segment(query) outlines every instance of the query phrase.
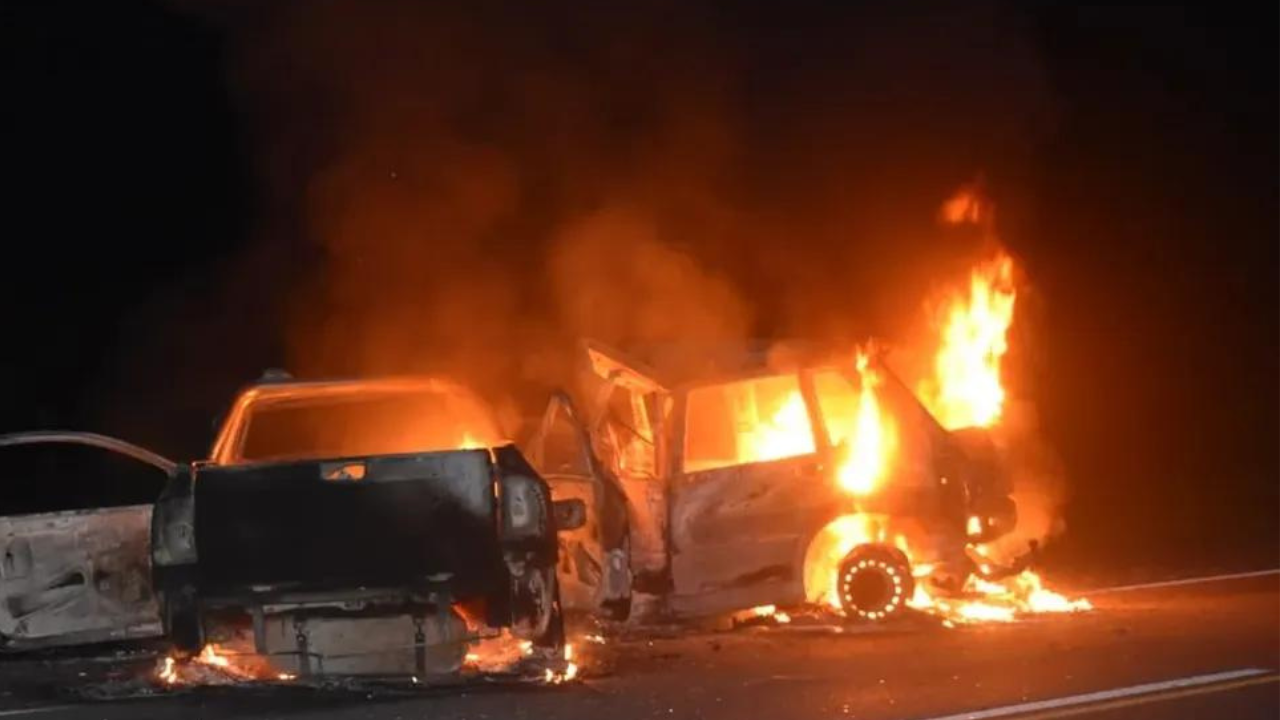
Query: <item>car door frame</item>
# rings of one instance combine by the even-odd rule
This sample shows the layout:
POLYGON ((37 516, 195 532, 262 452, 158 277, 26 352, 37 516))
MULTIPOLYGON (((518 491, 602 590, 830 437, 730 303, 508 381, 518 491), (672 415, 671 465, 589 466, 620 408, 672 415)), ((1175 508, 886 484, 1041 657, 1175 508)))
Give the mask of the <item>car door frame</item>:
POLYGON ((630 531, 627 498, 618 480, 596 456, 592 446, 590 433, 570 395, 560 389, 552 393, 537 429, 526 444, 526 456, 551 488, 553 500, 582 499, 587 509, 587 519, 582 528, 562 530, 558 533, 560 548, 559 578, 563 602, 568 609, 602 613, 611 619, 622 620, 629 615, 631 599, 630 531), (573 430, 579 466, 586 469, 586 475, 560 473, 546 466, 546 442, 554 425, 562 415, 573 430))
MULTIPOLYGON (((7 515, 0 519, 0 596, 5 622, 13 625, 8 634, 0 636, 0 650, 22 650, 120 640, 157 637, 163 634, 151 572, 150 537, 153 504, 146 504, 7 515), (68 611, 65 631, 31 634, 33 622, 46 621, 37 614, 58 614, 68 611), (32 545, 65 549, 66 556, 36 558, 32 545), (69 611, 77 601, 101 612, 79 615, 69 611), (107 591, 126 593, 125 601, 114 605, 107 591), (90 596, 76 595, 75 587, 90 591, 90 596)), ((68 431, 34 431, 0 435, 0 447, 64 444, 93 447, 129 457, 164 472, 167 481, 173 477, 179 465, 154 452, 119 439, 95 433, 68 431)))

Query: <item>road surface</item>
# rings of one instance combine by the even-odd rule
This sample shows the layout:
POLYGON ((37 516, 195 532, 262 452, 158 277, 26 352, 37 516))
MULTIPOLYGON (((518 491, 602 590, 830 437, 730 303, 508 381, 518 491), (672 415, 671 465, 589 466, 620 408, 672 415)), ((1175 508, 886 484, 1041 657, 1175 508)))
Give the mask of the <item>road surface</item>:
POLYGON ((10 681, 0 680, 0 718, 67 717, 75 720, 265 718, 360 720, 555 718, 625 720, 636 718, 855 718, 878 720, 1084 717, 1099 720, 1219 717, 1280 718, 1280 575, 1255 577, 1093 594, 1094 613, 1047 617, 1011 624, 951 629, 919 626, 838 634, 793 626, 621 641, 590 647, 586 681, 558 687, 471 687, 413 693, 319 692, 301 689, 207 689, 135 700, 69 702, 66 687, 42 687, 22 665, 7 661, 0 669, 10 681))

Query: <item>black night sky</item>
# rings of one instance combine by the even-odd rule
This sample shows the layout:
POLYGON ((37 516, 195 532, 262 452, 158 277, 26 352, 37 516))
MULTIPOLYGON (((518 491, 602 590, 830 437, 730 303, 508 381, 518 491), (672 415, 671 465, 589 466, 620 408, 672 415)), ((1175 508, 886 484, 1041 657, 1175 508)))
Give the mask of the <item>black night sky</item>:
MULTIPOLYGON (((8 4, 4 12, 5 340, 0 356, 0 431, 61 427, 108 432, 184 460, 201 456, 213 421, 236 388, 270 366, 319 373, 474 367, 483 389, 520 395, 501 381, 536 385, 552 372, 529 358, 582 328, 572 310, 574 277, 631 257, 598 252, 581 268, 554 256, 601 207, 645 219, 641 224, 735 296, 734 328, 762 337, 863 331, 890 335, 957 251, 926 239, 939 200, 981 171, 1000 208, 1002 236, 1028 275, 1034 369, 1024 384, 1073 487, 1062 555, 1235 567, 1276 566, 1280 489, 1277 24, 1275 5, 1077 7, 1067 3, 746 3, 473 3, 450 13, 407 2, 45 2, 8 4), (386 346, 396 360, 355 358, 351 346, 386 346)), ((658 331, 638 322, 625 339, 677 339, 694 326, 658 331)), ((715 293, 652 307, 718 306, 715 293)), ((670 288, 638 281, 644 292, 666 296, 670 288)), ((20 483, 0 505, 19 507, 20 483)))

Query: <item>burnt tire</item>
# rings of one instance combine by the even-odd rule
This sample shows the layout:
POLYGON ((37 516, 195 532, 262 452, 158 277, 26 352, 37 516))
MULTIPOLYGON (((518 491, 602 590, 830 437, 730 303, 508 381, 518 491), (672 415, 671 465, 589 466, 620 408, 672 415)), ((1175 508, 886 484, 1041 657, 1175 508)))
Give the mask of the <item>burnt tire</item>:
POLYGON ((901 550, 887 545, 866 544, 856 547, 842 560, 837 577, 837 589, 841 606, 849 619, 866 622, 880 622, 897 616, 903 611, 915 588, 909 560, 901 550))
POLYGON ((511 603, 512 613, 512 632, 518 637, 529 640, 536 646, 547 648, 562 646, 564 641, 564 624, 555 567, 541 568, 527 568, 520 576, 513 578, 511 603))

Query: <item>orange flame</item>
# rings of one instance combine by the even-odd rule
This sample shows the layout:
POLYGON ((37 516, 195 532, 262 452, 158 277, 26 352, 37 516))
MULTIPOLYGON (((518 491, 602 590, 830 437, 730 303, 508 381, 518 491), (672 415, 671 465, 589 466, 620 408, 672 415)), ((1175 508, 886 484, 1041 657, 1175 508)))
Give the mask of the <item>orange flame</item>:
MULTIPOLYGON (((517 667, 522 660, 534 656, 536 651, 531 641, 518 639, 505 629, 498 634, 474 640, 464 658, 464 667, 471 671, 482 673, 507 672, 517 667)), ((566 643, 562 651, 563 666, 557 669, 545 668, 542 677, 545 682, 551 684, 560 684, 572 681, 577 678, 580 668, 574 660, 574 646, 570 643, 566 643)), ((586 636, 588 642, 604 643, 604 639, 599 636, 586 636)))
POLYGON ((741 446, 749 449, 753 456, 742 460, 746 462, 753 462, 775 460, 814 452, 814 443, 804 400, 799 391, 791 392, 777 410, 768 420, 757 425, 750 432, 755 433, 741 446))
POLYGON ((837 480, 842 490, 854 496, 868 495, 876 488, 885 475, 894 442, 893 429, 885 416, 881 413, 876 390, 881 381, 879 375, 870 366, 867 353, 858 352, 856 366, 861 379, 861 391, 858 398, 858 406, 848 455, 837 471, 837 480))
POLYGON ((209 644, 204 646, 199 654, 186 660, 180 660, 168 655, 161 660, 157 669, 157 678, 166 685, 172 686, 188 684, 222 684, 260 680, 290 681, 295 679, 294 675, 276 671, 261 656, 231 652, 216 644, 209 644))
POLYGON ((943 313, 941 346, 934 360, 934 374, 918 386, 919 396, 942 425, 949 429, 992 426, 1000 419, 1005 398, 1001 372, 1002 361, 1008 350, 1007 334, 1013 319, 1016 295, 1013 279, 1013 259, 1001 251, 993 258, 971 270, 967 294, 955 293, 946 300, 943 313))
MULTIPOLYGON (((888 518, 858 511, 858 499, 877 491, 884 483, 895 451, 896 432, 890 418, 880 410, 877 394, 880 379, 863 352, 856 357, 861 387, 854 418, 826 418, 834 442, 848 438, 848 453, 837 470, 838 486, 853 499, 853 512, 834 519, 812 541, 806 553, 804 579, 806 600, 840 609, 838 574, 841 562, 854 548, 864 544, 889 544, 901 550, 912 563, 912 574, 918 581, 907 606, 940 617, 948 625, 981 622, 1011 622, 1022 614, 1090 610, 1088 600, 1072 600, 1045 588, 1039 576, 1029 570, 997 583, 969 576, 959 598, 931 596, 928 581, 935 567, 916 563, 905 535, 890 535, 888 518)), ((1012 258, 1002 252, 971 270, 967 292, 952 294, 945 305, 940 348, 934 360, 934 375, 919 386, 920 398, 947 429, 993 425, 1000 421, 1005 395, 1001 372, 1016 300, 1012 258)), ((964 219, 979 212, 970 201, 948 209, 964 219)), ((970 537, 982 534, 982 518, 969 517, 965 528, 970 537)), ((985 546, 972 547, 982 559, 982 572, 990 572, 985 546)))

